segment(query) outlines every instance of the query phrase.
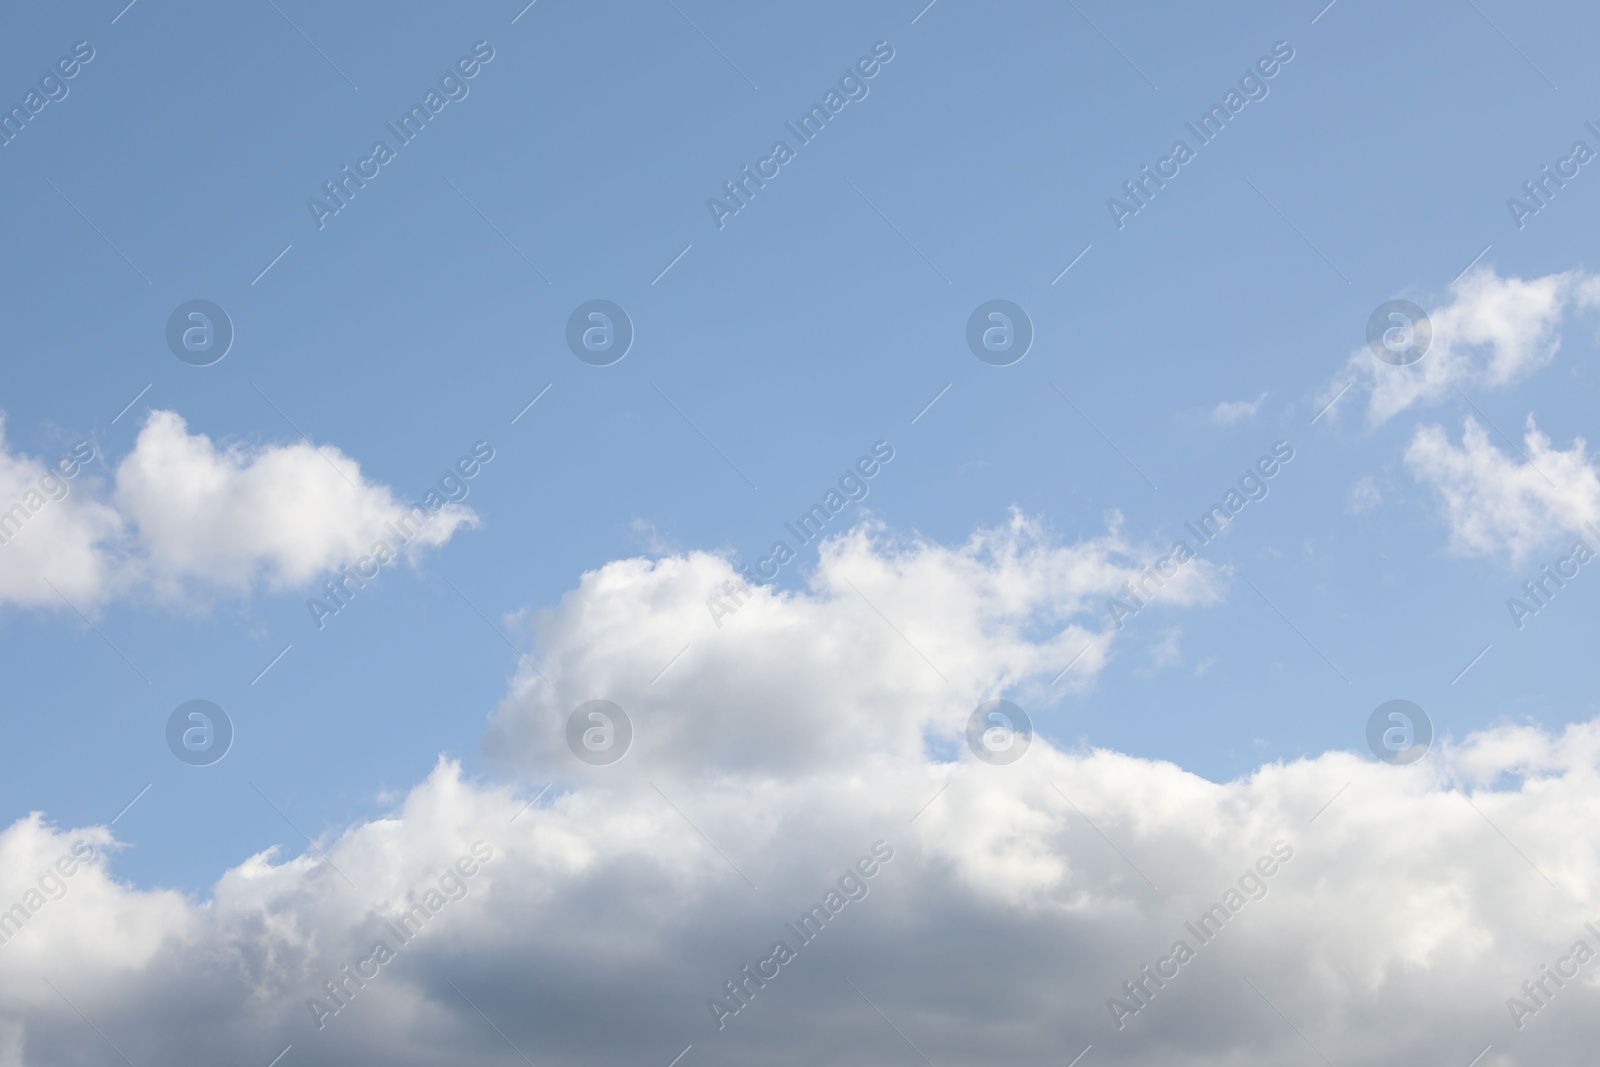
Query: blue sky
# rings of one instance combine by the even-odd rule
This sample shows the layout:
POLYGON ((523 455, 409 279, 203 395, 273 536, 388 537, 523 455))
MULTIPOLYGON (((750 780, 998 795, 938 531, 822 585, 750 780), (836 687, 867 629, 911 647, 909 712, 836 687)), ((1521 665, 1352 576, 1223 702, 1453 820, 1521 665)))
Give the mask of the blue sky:
MULTIPOLYGON (((1125 623, 1093 678, 1028 692, 1035 727, 1056 746, 1107 748, 1223 783, 1275 761, 1364 748, 1366 716, 1386 699, 1415 700, 1443 737, 1527 722, 1551 731, 1595 718, 1591 625, 1600 579, 1578 578, 1519 632, 1505 604, 1571 537, 1544 525, 1526 553, 1465 542, 1427 459, 1406 460, 1420 427, 1438 426, 1455 449, 1470 415, 1512 461, 1531 413, 1559 451, 1592 432, 1596 316, 1578 299, 1555 319, 1560 349, 1501 382, 1471 381, 1374 425, 1362 384, 1312 422, 1364 353, 1368 314, 1391 297, 1451 307, 1458 278, 1537 279, 1593 268, 1600 184, 1585 168, 1520 229, 1505 203, 1600 121, 1590 12, 1578 4, 1241 4, 1206 12, 1112 3, 818 5, 483 3, 321 9, 283 0, 216 7, 141 1, 11 12, 0 40, 0 101, 19 101, 56 60, 87 39, 95 55, 0 154, 0 183, 12 208, 0 305, 9 344, 0 399, 9 451, 52 460, 85 439, 98 451, 72 492, 103 496, 153 408, 246 452, 311 440, 357 462, 366 481, 415 501, 479 441, 494 449, 463 502, 479 521, 380 577, 319 631, 305 605, 316 581, 175 592, 137 583, 79 606, 0 604, 11 709, 0 824, 39 810, 64 827, 102 824, 151 784, 117 827, 119 878, 201 894, 244 856, 379 816, 447 755, 480 779, 536 789, 548 780, 485 744, 486 724, 541 645, 531 620, 611 561, 705 551, 752 563, 876 441, 895 451, 848 517, 878 520, 891 535, 953 546, 1019 511, 1065 544, 1120 531, 1140 554, 1164 549, 1279 441, 1295 456, 1202 558, 1218 571, 1208 603, 1156 603, 1125 623), (722 227, 705 205, 881 41, 893 52, 856 99, 722 227), (319 224, 306 204, 481 41, 494 57, 344 208, 319 224), (1281 41, 1294 57, 1145 207, 1119 227, 1107 205, 1281 41), (162 733, 172 708, 194 698, 225 707, 238 733, 224 762, 196 769, 171 758, 162 733), (567 316, 593 298, 620 304, 637 331, 627 358, 604 368, 581 363, 565 346, 567 316), (237 332, 226 359, 194 368, 166 348, 167 316, 194 298, 220 304, 237 332), (965 347, 968 314, 991 298, 1019 304, 1036 330, 1026 359, 990 367, 965 347)), ((811 546, 775 582, 802 591, 820 562, 811 546)), ((292 496, 250 521, 289 528, 302 519, 292 496)))

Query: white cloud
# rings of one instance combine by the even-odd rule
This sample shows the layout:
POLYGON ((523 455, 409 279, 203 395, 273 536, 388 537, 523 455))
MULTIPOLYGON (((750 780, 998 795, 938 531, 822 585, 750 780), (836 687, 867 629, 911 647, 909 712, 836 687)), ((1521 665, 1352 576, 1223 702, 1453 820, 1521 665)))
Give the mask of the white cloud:
POLYGON ((1254 417, 1267 397, 1267 393, 1263 392, 1255 401, 1219 402, 1210 414, 1211 422, 1220 425, 1232 425, 1245 419, 1254 417))
POLYGON ((1150 645, 1146 651, 1146 662, 1134 671, 1136 675, 1145 678, 1152 678, 1160 671, 1183 662, 1181 645, 1182 627, 1167 627, 1160 632, 1160 641, 1150 645))
MULTIPOLYGON (((76 603, 96 604, 117 596, 148 593, 167 599, 301 587, 367 554, 380 538, 398 550, 401 541, 384 527, 389 522, 404 524, 408 505, 386 486, 366 480, 356 462, 333 447, 314 448, 308 443, 220 447, 204 435, 189 433, 183 419, 169 411, 151 412, 132 450, 110 471, 98 455, 54 493, 36 491, 55 461, 15 454, 0 441, 0 502, 11 503, 8 543, 0 546, 0 603, 64 608, 50 584, 76 603)), ((477 521, 470 509, 440 500, 443 505, 410 539, 407 552, 447 542, 457 529, 477 521)))
MULTIPOLYGON (((1378 361, 1364 344, 1352 351, 1343 370, 1322 391, 1315 403, 1318 410, 1332 402, 1348 386, 1354 384, 1346 399, 1366 394, 1368 425, 1377 425, 1412 407, 1434 403, 1452 395, 1457 388, 1505 389, 1551 362, 1562 343, 1561 329, 1570 313, 1600 304, 1600 277, 1577 270, 1530 279, 1499 275, 1487 267, 1468 272, 1451 287, 1451 302, 1426 310, 1432 327, 1432 345, 1420 361, 1407 366, 1394 366, 1378 361)), ((1328 413, 1335 418, 1343 400, 1328 413)))
POLYGON ((1119 576, 1119 534, 1061 547, 1017 519, 953 548, 861 529, 830 543, 807 592, 760 591, 719 629, 687 621, 733 571, 710 555, 612 563, 590 574, 537 624, 548 682, 518 678, 496 725, 527 786, 472 781, 444 760, 385 817, 320 836, 321 855, 255 854, 221 876, 202 899, 117 881, 110 829, 55 827, 36 814, 0 832, 0 918, 79 840, 98 852, 0 948, 0 1065, 107 1062, 106 1039, 135 1063, 266 1063, 292 1043, 293 1064, 502 1064, 667 1063, 690 1044, 693 1065, 918 1062, 906 1038, 941 1066, 1066 1063, 1092 1043, 1095 1064, 1200 1067, 1306 1062, 1308 1041, 1335 1063, 1466 1063, 1492 1042, 1485 1064, 1582 1062, 1600 1035, 1600 982, 1570 979, 1519 1031, 1505 1003, 1580 938, 1600 949, 1582 923, 1599 919, 1600 841, 1571 831, 1600 815, 1600 721, 1552 733, 1521 725, 1473 734, 1404 769, 1334 751, 1214 784, 1169 763, 1037 739, 1012 766, 980 764, 958 740, 975 697, 1026 689, 1076 648, 1059 640, 1119 576), (636 748, 612 768, 581 769, 559 741, 564 708, 595 695, 619 700, 636 720, 636 748), (895 853, 807 945, 788 930, 880 839, 895 853), (796 952, 720 1031, 706 1003, 783 939, 796 952), (1120 1030, 1106 1004, 1182 940, 1195 952, 1120 1030), (335 979, 354 995, 319 1028, 310 1004, 335 979), (947 686, 843 580, 847 577, 952 679, 947 686), (435 913, 408 944, 387 925, 418 901, 435 913), (395 956, 357 985, 342 970, 370 958, 381 939, 395 956), (1217 902, 1229 916, 1212 944, 1187 930, 1217 902), (648 679, 688 640, 693 647, 653 688, 648 679), (471 876, 443 879, 481 841, 471 876), (525 811, 539 784, 563 782, 525 811))
POLYGON ((1375 478, 1370 475, 1364 475, 1352 485, 1347 495, 1347 510, 1354 514, 1364 514, 1373 510, 1383 503, 1383 494, 1375 478))
MULTIPOLYGON (((1066 1062, 1090 1043, 1107 1064, 1279 1064, 1306 1055, 1300 1039, 1245 983, 1248 978, 1334 1063, 1466 1062, 1492 1042, 1497 1062, 1576 1062, 1599 1034, 1595 983, 1571 983, 1519 1032, 1505 1002, 1588 931, 1600 858, 1595 842, 1569 831, 1600 814, 1600 728, 1591 723, 1558 736, 1516 727, 1475 735, 1410 769, 1337 754, 1265 767, 1240 780, 1212 784, 1169 764, 1102 751, 1062 751, 1041 740, 1010 768, 880 752, 850 768, 784 775, 707 773, 658 765, 652 782, 599 782, 548 798, 512 821, 528 794, 466 781, 445 762, 394 813, 321 842, 329 862, 262 853, 225 874, 204 901, 116 883, 105 860, 79 872, 0 952, 0 1024, 32 1063, 84 1062, 107 1053, 96 1034, 40 979, 47 977, 136 1063, 266 1062, 291 1043, 297 1063, 520 1063, 478 1010, 537 1064, 667 1061, 691 1043, 698 1063, 812 1064, 839 1047, 875 1063, 911 1054, 843 979, 847 978, 939 1065, 1066 1062), (879 839, 895 854, 809 946, 787 931, 879 839), (441 904, 415 941, 403 945, 388 926, 480 840, 494 850, 455 902, 441 904), (719 1031, 706 1003, 782 939, 799 953, 719 1031), (1181 940, 1198 952, 1119 1030, 1106 1005, 1181 940), (1208 945, 1187 930, 1277 844, 1279 863, 1208 945), (395 953, 320 1030, 309 1004, 382 939, 395 953), (1516 787, 1476 787, 1510 772, 1527 776, 1516 787), (1451 765, 1473 805, 1449 790, 1451 765), (914 823, 908 818, 948 785, 914 823)), ((105 829, 57 830, 30 818, 0 835, 7 903, 80 838, 109 839, 105 829)))
MULTIPOLYGON (((957 547, 895 538, 879 526, 865 525, 821 544, 818 566, 802 592, 759 588, 733 613, 714 618, 706 600, 739 579, 727 560, 708 554, 618 561, 583 576, 578 588, 532 623, 543 654, 542 679, 525 674, 494 720, 489 747, 525 768, 565 754, 560 726, 575 705, 601 695, 627 707, 673 702, 639 733, 639 764, 660 758, 706 766, 784 769, 844 765, 890 744, 904 753, 919 752, 924 729, 954 738, 975 704, 1004 690, 1030 701, 1088 683, 1108 661, 1114 633, 1105 603, 1160 553, 1129 542, 1115 519, 1108 534, 1068 545, 1055 544, 1038 524, 1015 514, 1005 526, 981 531, 957 547), (1071 669, 1055 687, 1051 681, 1071 663, 1071 669)), ((1154 595, 1154 606, 1204 603, 1217 598, 1221 576, 1211 564, 1195 560, 1154 595)), ((1127 626, 1157 625, 1143 616, 1127 626)))
POLYGON ((1438 492, 1450 529, 1450 548, 1465 556, 1505 555, 1514 565, 1523 562, 1530 554, 1557 543, 1586 524, 1600 519, 1600 476, 1582 438, 1576 438, 1569 450, 1556 450, 1548 436, 1540 432, 1530 414, 1519 457, 1501 450, 1490 438, 1490 432, 1474 420, 1467 418, 1460 446, 1453 444, 1441 426, 1420 426, 1407 448, 1404 459, 1415 477, 1438 492))
POLYGON ((96 490, 103 479, 103 463, 91 446, 75 450, 70 445, 51 457, 33 457, 14 453, 4 445, 4 422, 0 419, 0 510, 0 602, 31 606, 62 606, 61 600, 45 579, 54 583, 63 595, 75 600, 91 600, 112 584, 114 567, 101 546, 120 537, 121 521, 115 510, 97 498, 96 490))

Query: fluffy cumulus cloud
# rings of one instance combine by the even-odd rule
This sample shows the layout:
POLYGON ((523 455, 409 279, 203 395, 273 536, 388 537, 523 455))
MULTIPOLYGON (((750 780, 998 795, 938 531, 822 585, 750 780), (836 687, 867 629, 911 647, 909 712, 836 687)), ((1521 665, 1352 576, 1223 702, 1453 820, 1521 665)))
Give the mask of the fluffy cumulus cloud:
MULTIPOLYGON (((726 560, 704 553, 616 562, 589 574, 557 607, 530 620, 544 654, 540 676, 526 671, 490 729, 489 746, 528 767, 547 765, 566 751, 560 724, 577 703, 603 696, 627 707, 659 709, 639 729, 639 760, 778 771, 837 764, 863 749, 916 755, 926 732, 952 739, 976 703, 1006 691, 1037 701, 1086 683, 1107 662, 1117 630, 1106 602, 1114 596, 1131 605, 1128 589, 1165 550, 1131 543, 1115 516, 1107 534, 1070 544, 1056 544, 1038 524, 1017 514, 955 546, 898 538, 870 524, 824 543, 807 588, 794 592, 744 585, 726 560)), ((1222 574, 1211 564, 1194 559, 1161 587, 1144 578, 1150 604, 1181 606, 1218 598, 1222 574)))
POLYGON ((1065 1064, 1092 1045, 1080 1065, 1350 1063, 1470 1062, 1583 1064, 1599 1037, 1600 843, 1571 829, 1600 817, 1600 723, 1553 733, 1512 725, 1440 744, 1422 763, 1398 768, 1340 751, 1266 766, 1234 781, 1209 782, 1176 766, 1039 736, 1016 763, 980 762, 963 742, 972 703, 998 693, 1044 701, 1050 676, 1090 637, 1089 673, 1120 639, 1084 622, 1127 565, 1116 534, 1062 547, 1020 521, 951 548, 863 529, 830 544, 807 590, 757 590, 719 627, 692 618, 735 572, 715 556, 619 561, 586 576, 553 610, 526 620, 539 636, 538 668, 516 679, 493 723, 490 748, 521 772, 505 783, 471 779, 444 760, 385 817, 322 834, 315 852, 244 857, 200 898, 117 881, 117 844, 107 827, 64 828, 32 815, 0 834, 0 1065, 120 1062, 192 1064, 296 1064, 669 1064, 818 1063, 1065 1064), (633 750, 610 767, 579 764, 562 741, 566 709, 593 696, 622 703, 637 730, 633 750))
POLYGON ((146 592, 165 599, 301 587, 368 554, 381 537, 400 554, 400 541, 385 526, 398 522, 408 537, 407 553, 448 541, 456 530, 477 521, 470 509, 438 499, 438 507, 415 512, 386 486, 367 480, 354 460, 335 449, 301 442, 277 445, 217 444, 205 435, 190 433, 182 418, 170 411, 152 411, 130 452, 114 463, 88 443, 65 451, 61 457, 29 457, 0 444, 0 568, 0 603, 62 608, 61 595, 77 603, 96 604, 121 595, 146 592))
POLYGON ((63 447, 59 455, 36 457, 16 453, 6 447, 3 436, 4 422, 0 419, 0 509, 0 573, 0 603, 61 606, 61 599, 48 583, 53 582, 62 595, 75 599, 93 599, 112 584, 113 566, 103 547, 121 537, 122 522, 115 510, 100 499, 95 490, 103 480, 100 460, 91 445, 63 447))
POLYGON ((1453 283, 1450 302, 1426 310, 1433 330, 1430 348, 1420 361, 1401 368, 1378 361, 1364 344, 1352 352, 1343 371, 1327 384, 1315 403, 1319 409, 1345 395, 1329 414, 1334 418, 1344 402, 1366 396, 1368 424, 1376 426, 1413 407, 1437 403, 1459 390, 1504 389, 1522 380, 1549 363, 1560 348, 1562 327, 1577 313, 1600 304, 1600 277, 1577 270, 1530 279, 1499 275, 1490 268, 1478 268, 1453 283))
POLYGON ((1449 526, 1451 549, 1462 556, 1501 556, 1518 565, 1534 553, 1569 540, 1571 535, 1600 519, 1600 476, 1582 438, 1575 439, 1570 449, 1560 450, 1537 427, 1531 414, 1517 455, 1500 449, 1487 429, 1469 417, 1458 446, 1441 426, 1420 426, 1406 449, 1405 460, 1414 477, 1437 492, 1449 526))

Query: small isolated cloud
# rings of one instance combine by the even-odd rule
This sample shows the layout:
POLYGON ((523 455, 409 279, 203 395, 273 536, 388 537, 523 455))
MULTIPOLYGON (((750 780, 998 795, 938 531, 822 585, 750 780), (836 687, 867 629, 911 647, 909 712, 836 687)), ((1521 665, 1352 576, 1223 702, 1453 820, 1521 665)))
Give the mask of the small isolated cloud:
POLYGON ((1255 416, 1269 394, 1264 391, 1255 401, 1243 401, 1221 402, 1210 412, 1210 420, 1217 425, 1232 425, 1255 416))
POLYGON ((1468 273, 1452 285, 1450 302, 1426 310, 1433 331, 1429 351, 1416 363, 1397 367, 1377 360, 1365 343, 1353 350, 1343 370, 1324 387, 1314 404, 1319 410, 1339 398, 1328 417, 1334 417, 1346 401, 1366 396, 1368 425, 1377 426, 1412 407, 1435 403, 1453 394, 1456 389, 1477 388, 1496 390, 1515 384, 1551 362, 1562 344, 1561 328, 1572 313, 1600 305, 1600 276, 1577 270, 1530 279, 1502 277, 1486 266, 1468 273))
POLYGON ((1352 485, 1347 495, 1347 510, 1354 515, 1366 514, 1381 505, 1383 501, 1383 494, 1375 478, 1370 475, 1364 475, 1352 485))
POLYGON ((56 591, 81 605, 99 604, 119 596, 150 595, 165 600, 299 588, 371 552, 376 541, 385 540, 395 553, 414 557, 419 548, 446 543, 458 528, 475 524, 475 513, 434 493, 418 512, 388 487, 364 478, 358 463, 335 448, 304 443, 220 446, 203 434, 190 434, 183 419, 171 411, 152 411, 131 450, 113 467, 89 445, 51 460, 16 453, 0 442, 0 604, 66 609, 56 591), (409 533, 404 553, 389 523, 409 533))
POLYGON ((671 555, 675 550, 675 545, 652 521, 636 517, 629 523, 629 530, 634 541, 642 546, 649 555, 671 555))
POLYGON ((1153 677, 1162 670, 1180 663, 1183 659, 1180 643, 1183 631, 1181 627, 1170 627, 1161 631, 1157 642, 1151 644, 1147 650, 1147 663, 1133 672, 1140 677, 1153 677))
POLYGON ((1418 481, 1434 489, 1440 497, 1450 529, 1450 549, 1459 555, 1484 557, 1505 554, 1513 564, 1520 564, 1529 554, 1554 543, 1600 517, 1600 476, 1582 438, 1575 438, 1571 449, 1556 450, 1549 437, 1539 431, 1530 413, 1519 455, 1500 450, 1477 420, 1467 418, 1459 446, 1437 425, 1419 427, 1406 450, 1405 462, 1418 481))

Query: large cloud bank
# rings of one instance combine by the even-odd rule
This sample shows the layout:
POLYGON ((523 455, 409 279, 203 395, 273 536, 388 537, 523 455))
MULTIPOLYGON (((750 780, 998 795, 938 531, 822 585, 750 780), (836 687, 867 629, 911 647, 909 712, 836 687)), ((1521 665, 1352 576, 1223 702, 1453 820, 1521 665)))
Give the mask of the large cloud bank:
MULTIPOLYGON (((0 946, 0 1064, 269 1064, 394 1064, 703 1064, 1063 1064, 1200 1065, 1469 1063, 1589 1063, 1597 1036, 1598 842, 1584 829, 1600 811, 1600 723, 1553 734, 1513 725, 1446 742, 1410 768, 1333 751, 1214 784, 1172 765, 1039 736, 1015 764, 981 763, 964 744, 965 720, 978 701, 1004 694, 1037 709, 1068 684, 1085 684, 1133 635, 1108 628, 1095 605, 1144 564, 1117 532, 1064 546, 1020 518, 956 547, 894 539, 868 526, 828 543, 807 589, 755 592, 717 627, 705 601, 737 580, 729 563, 708 554, 618 561, 587 575, 552 609, 524 620, 542 651, 494 713, 486 746, 511 779, 475 781, 444 760, 384 818, 327 832, 305 856, 266 851, 224 873, 203 899, 119 882, 111 829, 59 827, 36 815, 0 831, 0 908, 22 907, 28 920, 0 946), (582 765, 562 740, 567 712, 592 697, 616 700, 635 723, 634 749, 611 767, 582 765)), ((1197 569, 1168 611, 1214 594, 1222 575, 1197 569)))

